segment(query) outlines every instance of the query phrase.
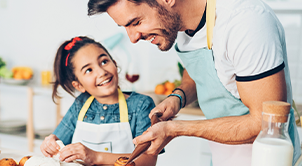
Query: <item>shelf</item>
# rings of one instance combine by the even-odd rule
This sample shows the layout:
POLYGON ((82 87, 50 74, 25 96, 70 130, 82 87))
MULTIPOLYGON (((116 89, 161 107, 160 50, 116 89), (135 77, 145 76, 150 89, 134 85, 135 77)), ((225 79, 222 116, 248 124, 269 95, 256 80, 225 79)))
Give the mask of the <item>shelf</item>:
POLYGON ((5 90, 12 90, 16 91, 14 90, 20 91, 18 90, 23 90, 25 91, 29 89, 27 88, 31 88, 36 95, 38 94, 39 95, 52 95, 52 87, 50 86, 41 86, 32 84, 24 85, 10 85, 2 83, 0 83, 0 89, 5 88, 5 90))
MULTIPOLYGON (((2 94, 3 90, 12 91, 17 91, 21 92, 22 91, 27 94, 28 107, 27 109, 28 113, 26 129, 26 134, 28 141, 28 147, 30 152, 33 152, 34 144, 34 139, 35 135, 34 128, 33 116, 34 112, 33 110, 34 100, 34 96, 39 95, 52 95, 52 87, 50 86, 40 86, 28 84, 29 85, 9 85, 1 83, 0 84, 0 89, 2 94)), ((56 109, 56 123, 58 124, 61 119, 60 108, 60 100, 56 101, 58 102, 56 109)))

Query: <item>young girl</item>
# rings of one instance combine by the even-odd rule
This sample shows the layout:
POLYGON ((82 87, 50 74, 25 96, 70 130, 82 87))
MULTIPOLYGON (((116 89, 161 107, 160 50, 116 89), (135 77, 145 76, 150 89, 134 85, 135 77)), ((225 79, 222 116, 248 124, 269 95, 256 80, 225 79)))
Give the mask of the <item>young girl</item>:
MULTIPOLYGON (((66 91, 74 96, 75 89, 82 93, 76 99, 60 123, 52 134, 45 138, 40 148, 42 152, 45 156, 50 157, 58 153, 62 161, 70 162, 76 159, 81 159, 86 163, 91 165, 106 164, 114 164, 115 160, 122 156, 129 156, 134 149, 134 145, 132 139, 142 134, 151 124, 150 120, 148 116, 150 112, 155 106, 153 100, 147 96, 133 92, 129 93, 122 93, 118 86, 118 75, 116 62, 112 58, 106 49, 99 43, 87 37, 76 37, 71 40, 64 42, 59 48, 56 55, 54 65, 54 72, 55 80, 53 90, 53 100, 59 97, 57 89, 60 85, 66 91), (59 151, 60 147, 55 141, 60 139, 66 146, 59 151)), ((145 154, 135 160, 136 165, 156 165, 157 156, 145 154)))

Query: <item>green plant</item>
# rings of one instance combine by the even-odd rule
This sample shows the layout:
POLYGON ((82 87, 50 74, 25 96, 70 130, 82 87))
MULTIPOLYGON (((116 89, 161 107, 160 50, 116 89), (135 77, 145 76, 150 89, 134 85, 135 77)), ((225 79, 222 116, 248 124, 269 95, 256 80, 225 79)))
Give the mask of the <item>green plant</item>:
POLYGON ((297 108, 294 100, 293 99, 293 103, 292 106, 297 115, 298 118, 294 118, 296 119, 296 124, 297 126, 300 122, 301 124, 300 115, 297 108))
POLYGON ((6 64, 2 59, 0 56, 0 68, 3 67, 7 66, 6 65, 6 64))
POLYGON ((182 79, 183 75, 184 68, 180 62, 178 62, 178 65, 179 73, 182 79))
POLYGON ((2 66, 1 68, 0 66, 0 77, 7 78, 12 78, 13 76, 13 72, 5 67, 6 66, 2 66))
POLYGON ((0 77, 7 78, 11 78, 13 75, 12 71, 10 70, 6 67, 6 63, 3 61, 1 57, 0 58, 0 77))

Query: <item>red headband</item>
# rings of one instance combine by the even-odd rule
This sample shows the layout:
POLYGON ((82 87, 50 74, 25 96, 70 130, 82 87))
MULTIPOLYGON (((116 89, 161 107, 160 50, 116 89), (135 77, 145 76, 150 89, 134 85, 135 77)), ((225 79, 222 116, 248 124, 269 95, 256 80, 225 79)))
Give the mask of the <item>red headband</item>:
MULTIPOLYGON (((75 45, 76 41, 81 41, 82 39, 78 37, 74 37, 76 38, 72 38, 74 39, 63 48, 66 50, 68 50, 73 49, 71 48, 75 45)), ((70 54, 69 52, 66 58, 65 66, 69 65, 68 64, 68 58, 70 54)))

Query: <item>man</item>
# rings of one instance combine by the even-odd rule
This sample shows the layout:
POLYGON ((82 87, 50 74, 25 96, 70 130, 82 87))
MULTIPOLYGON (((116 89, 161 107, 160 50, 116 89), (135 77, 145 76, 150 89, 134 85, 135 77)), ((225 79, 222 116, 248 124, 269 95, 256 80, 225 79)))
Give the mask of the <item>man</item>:
MULTIPOLYGON (((261 122, 262 102, 271 100, 292 102, 291 86, 287 61, 285 38, 283 27, 270 7, 260 0, 216 0, 166 0, 90 0, 88 4, 90 15, 107 12, 119 26, 125 27, 131 42, 135 43, 141 40, 147 40, 156 45, 163 51, 169 50, 173 45, 177 37, 176 51, 184 63, 185 68, 181 85, 165 100, 152 110, 150 116, 155 112, 163 112, 162 120, 167 120, 177 114, 181 108, 197 99, 201 108, 207 119, 198 121, 164 121, 153 126, 144 134, 134 139, 134 143, 139 144, 149 140, 153 142, 147 152, 151 154, 158 154, 170 140, 178 136, 192 136, 204 138, 209 140, 212 153, 212 165, 250 165, 252 144, 261 129, 261 122)), ((291 117, 289 123, 289 132, 294 148, 293 165, 301 154, 299 139, 294 118, 293 109, 291 109, 291 117)))

